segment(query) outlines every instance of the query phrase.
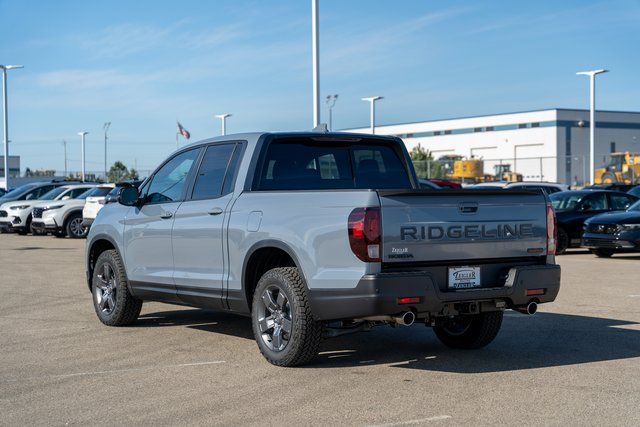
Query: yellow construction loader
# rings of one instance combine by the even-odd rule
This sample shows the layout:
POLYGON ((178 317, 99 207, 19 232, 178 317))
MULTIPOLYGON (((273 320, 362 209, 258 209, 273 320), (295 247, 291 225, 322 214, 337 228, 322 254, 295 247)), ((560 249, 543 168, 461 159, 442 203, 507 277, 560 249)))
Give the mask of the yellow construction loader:
POLYGON ((634 184, 640 181, 640 153, 619 152, 615 153, 611 153, 611 160, 609 164, 604 167, 595 170, 595 184, 604 184, 617 183, 634 184))

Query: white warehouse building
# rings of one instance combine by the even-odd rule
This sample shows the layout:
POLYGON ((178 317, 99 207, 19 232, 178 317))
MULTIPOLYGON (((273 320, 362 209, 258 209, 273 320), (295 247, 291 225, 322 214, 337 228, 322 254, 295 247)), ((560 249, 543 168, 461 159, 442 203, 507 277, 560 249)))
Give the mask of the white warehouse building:
MULTIPOLYGON (((400 136, 410 150, 419 144, 431 152, 435 160, 444 155, 461 155, 467 158, 479 158, 484 160, 484 173, 494 175, 495 164, 511 164, 511 170, 523 175, 524 180, 554 181, 574 185, 582 185, 588 181, 589 167, 589 110, 555 108, 542 110, 388 125, 376 126, 375 134, 400 136)), ((596 111, 595 162, 597 169, 608 163, 610 152, 640 152, 640 112, 596 111)), ((367 133, 371 131, 369 127, 348 130, 367 133)))

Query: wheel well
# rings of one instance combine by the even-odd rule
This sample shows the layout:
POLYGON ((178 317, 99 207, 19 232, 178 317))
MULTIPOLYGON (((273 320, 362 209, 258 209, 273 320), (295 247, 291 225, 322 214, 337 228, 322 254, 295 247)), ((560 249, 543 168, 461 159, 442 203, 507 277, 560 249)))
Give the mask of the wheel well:
POLYGON ((265 273, 271 269, 281 267, 296 267, 294 260, 287 252, 281 249, 273 247, 267 247, 259 249, 252 253, 246 264, 243 283, 248 307, 251 309, 254 291, 260 279, 265 273))
POLYGON ((93 274, 95 263, 101 253, 107 250, 111 250, 116 249, 111 242, 105 239, 99 239, 93 243, 89 252, 88 273, 88 278, 89 288, 91 288, 91 279, 93 274))

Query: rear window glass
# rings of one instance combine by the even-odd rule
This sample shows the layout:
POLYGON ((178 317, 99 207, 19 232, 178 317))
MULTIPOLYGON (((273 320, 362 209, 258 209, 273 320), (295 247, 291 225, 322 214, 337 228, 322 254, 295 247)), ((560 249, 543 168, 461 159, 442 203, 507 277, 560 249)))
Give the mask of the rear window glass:
POLYGON ((411 188, 408 173, 401 159, 392 147, 382 144, 352 145, 348 144, 296 142, 273 142, 268 148, 261 173, 259 188, 263 190, 345 189, 360 189, 411 188))

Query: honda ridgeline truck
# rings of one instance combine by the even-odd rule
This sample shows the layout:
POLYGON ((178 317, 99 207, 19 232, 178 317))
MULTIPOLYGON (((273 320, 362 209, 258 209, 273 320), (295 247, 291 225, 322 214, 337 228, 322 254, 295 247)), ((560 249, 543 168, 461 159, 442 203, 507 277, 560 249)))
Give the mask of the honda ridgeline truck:
POLYGON ((533 315, 538 304, 554 301, 559 291, 560 267, 555 264, 555 213, 543 192, 490 190, 421 190, 405 146, 400 138, 357 134, 312 132, 304 133, 260 133, 225 136, 194 143, 172 154, 139 188, 123 187, 116 202, 101 209, 89 232, 86 249, 87 278, 98 318, 107 326, 129 325, 137 319, 143 302, 149 300, 227 311, 251 317, 257 346, 268 361, 279 366, 292 366, 310 362, 316 355, 322 338, 369 329, 376 325, 410 325, 417 321, 431 327, 446 346, 463 349, 483 348, 499 334, 505 308, 533 315))

